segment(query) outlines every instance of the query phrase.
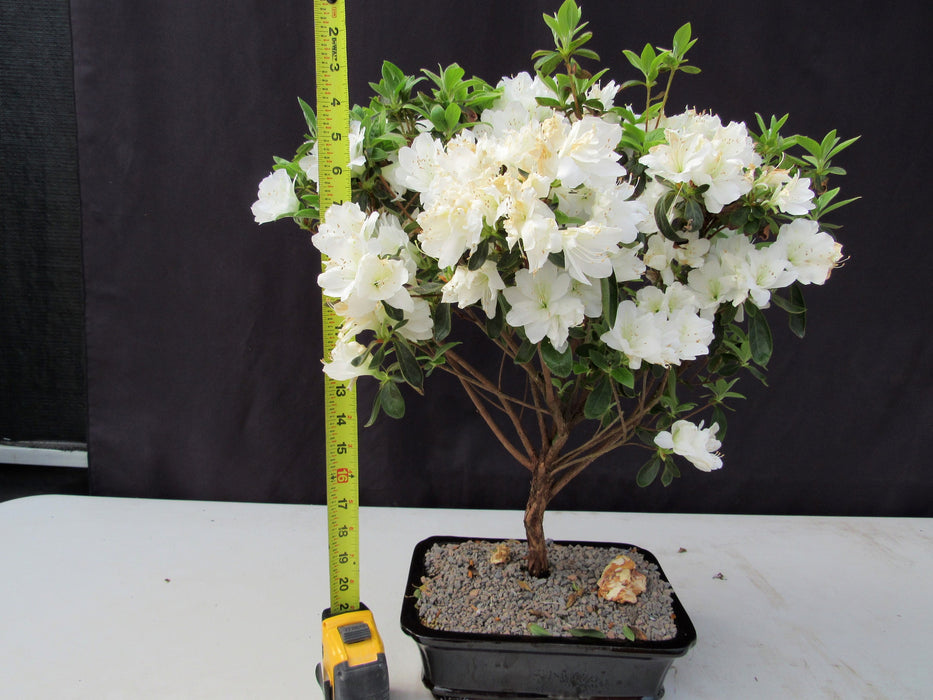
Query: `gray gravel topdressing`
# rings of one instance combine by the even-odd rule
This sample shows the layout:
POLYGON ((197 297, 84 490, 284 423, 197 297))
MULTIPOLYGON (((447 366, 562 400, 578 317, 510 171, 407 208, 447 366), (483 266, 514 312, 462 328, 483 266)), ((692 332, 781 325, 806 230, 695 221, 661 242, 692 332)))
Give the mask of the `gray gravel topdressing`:
POLYGON ((427 551, 418 610, 423 625, 438 630, 507 635, 529 635, 533 625, 553 636, 573 636, 570 630, 598 630, 611 639, 624 639, 623 629, 627 626, 641 639, 659 641, 673 638, 676 634, 669 583, 661 579, 655 565, 646 561, 637 551, 614 547, 548 544, 550 576, 540 579, 530 576, 523 568, 527 547, 523 541, 508 541, 512 559, 507 564, 492 564, 489 559, 499 542, 477 541, 435 545, 427 551), (647 589, 634 605, 606 601, 596 596, 597 581, 605 565, 622 552, 630 556, 647 579, 647 589))

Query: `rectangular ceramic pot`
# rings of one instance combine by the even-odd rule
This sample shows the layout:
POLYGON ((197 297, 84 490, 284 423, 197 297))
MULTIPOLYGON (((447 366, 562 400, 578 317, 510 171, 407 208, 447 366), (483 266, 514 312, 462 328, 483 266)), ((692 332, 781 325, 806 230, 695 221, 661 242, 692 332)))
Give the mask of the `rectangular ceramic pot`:
MULTIPOLYGON (((433 545, 464 542, 476 538, 454 537, 432 537, 419 543, 414 550, 401 613, 401 627, 418 645, 422 657, 424 685, 438 698, 540 698, 544 699, 609 698, 659 698, 663 693, 663 681, 674 659, 685 655, 696 642, 696 631, 677 596, 671 593, 678 634, 672 639, 656 642, 601 639, 498 635, 450 632, 430 629, 421 623, 416 606, 415 590, 422 584, 425 554, 433 545)), ((556 542, 567 544, 635 549, 658 568, 661 578, 667 580, 654 555, 633 545, 584 542, 556 542)))

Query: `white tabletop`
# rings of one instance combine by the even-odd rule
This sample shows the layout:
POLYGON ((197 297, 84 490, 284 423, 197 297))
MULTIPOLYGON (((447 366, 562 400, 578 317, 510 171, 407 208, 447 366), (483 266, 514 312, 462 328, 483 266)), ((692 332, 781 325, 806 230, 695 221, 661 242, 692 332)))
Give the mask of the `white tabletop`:
MULTIPOLYGON (((5 698, 211 698, 322 698, 313 676, 320 654, 320 613, 328 604, 324 507, 310 506, 52 496, 41 496, 0 503, 0 695, 5 698)), ((698 645, 674 664, 666 680, 666 699, 857 698, 910 700, 933 697, 933 520, 552 512, 547 516, 546 530, 553 539, 619 541, 640 545, 656 554, 698 630, 698 645)), ((518 512, 365 508, 361 512, 362 599, 373 611, 386 647, 393 700, 432 698, 421 684, 418 649, 399 629, 400 601, 414 543, 432 534, 521 537, 521 516, 518 512)))

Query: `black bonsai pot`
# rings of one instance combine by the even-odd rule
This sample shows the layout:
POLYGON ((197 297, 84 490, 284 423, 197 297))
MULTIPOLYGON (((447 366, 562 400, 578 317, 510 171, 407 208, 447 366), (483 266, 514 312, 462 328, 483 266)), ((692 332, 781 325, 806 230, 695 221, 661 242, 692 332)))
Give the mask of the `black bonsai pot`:
MULTIPOLYGON (((438 698, 659 698, 663 693, 663 681, 673 661, 686 654, 696 641, 696 631, 678 598, 670 592, 676 631, 675 637, 662 641, 546 636, 518 636, 436 630, 425 626, 419 616, 417 594, 425 574, 425 555, 433 545, 468 542, 477 538, 433 537, 419 543, 414 550, 401 613, 401 627, 418 645, 422 657, 424 685, 438 698)), ((554 542, 557 544, 633 549, 657 568, 662 580, 668 582, 655 557, 645 550, 625 544, 554 542)))

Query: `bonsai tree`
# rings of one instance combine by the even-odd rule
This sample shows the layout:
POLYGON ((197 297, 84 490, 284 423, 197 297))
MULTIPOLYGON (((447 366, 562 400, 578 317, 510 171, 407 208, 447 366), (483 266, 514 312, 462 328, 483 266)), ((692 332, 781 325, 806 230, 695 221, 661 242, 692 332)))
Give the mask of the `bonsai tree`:
POLYGON ((543 16, 555 46, 533 54, 534 72, 502 78, 494 87, 455 64, 414 76, 385 61, 370 104, 352 109, 350 140, 353 200, 318 212, 316 117, 303 101, 308 133, 293 159, 277 158, 252 208, 258 223, 289 216, 309 232, 325 263, 317 282, 343 322, 338 342, 323 370, 337 380, 378 381, 369 425, 382 413, 401 419, 408 390, 421 394, 435 371, 454 375, 497 441, 530 474, 525 523, 529 573, 544 576, 549 568, 542 520, 550 500, 595 460, 625 445, 646 450, 646 461, 634 477, 639 487, 679 477, 679 458, 706 472, 720 467, 727 405, 742 397, 734 388, 742 372, 764 380, 773 340, 764 310, 773 305, 787 313, 792 330, 803 337, 806 314, 802 286, 824 283, 843 258, 824 216, 843 205, 827 179, 842 172, 830 160, 856 139, 841 141, 833 130, 821 140, 780 134, 788 117, 757 118, 757 131, 707 112, 665 113, 674 75, 699 72, 685 58, 694 41, 689 23, 677 30, 671 48, 624 52, 636 78, 619 84, 584 64, 598 60, 575 0, 566 0, 555 15, 543 16), (463 352, 456 330, 464 325, 478 328, 499 360, 490 371, 463 352))

